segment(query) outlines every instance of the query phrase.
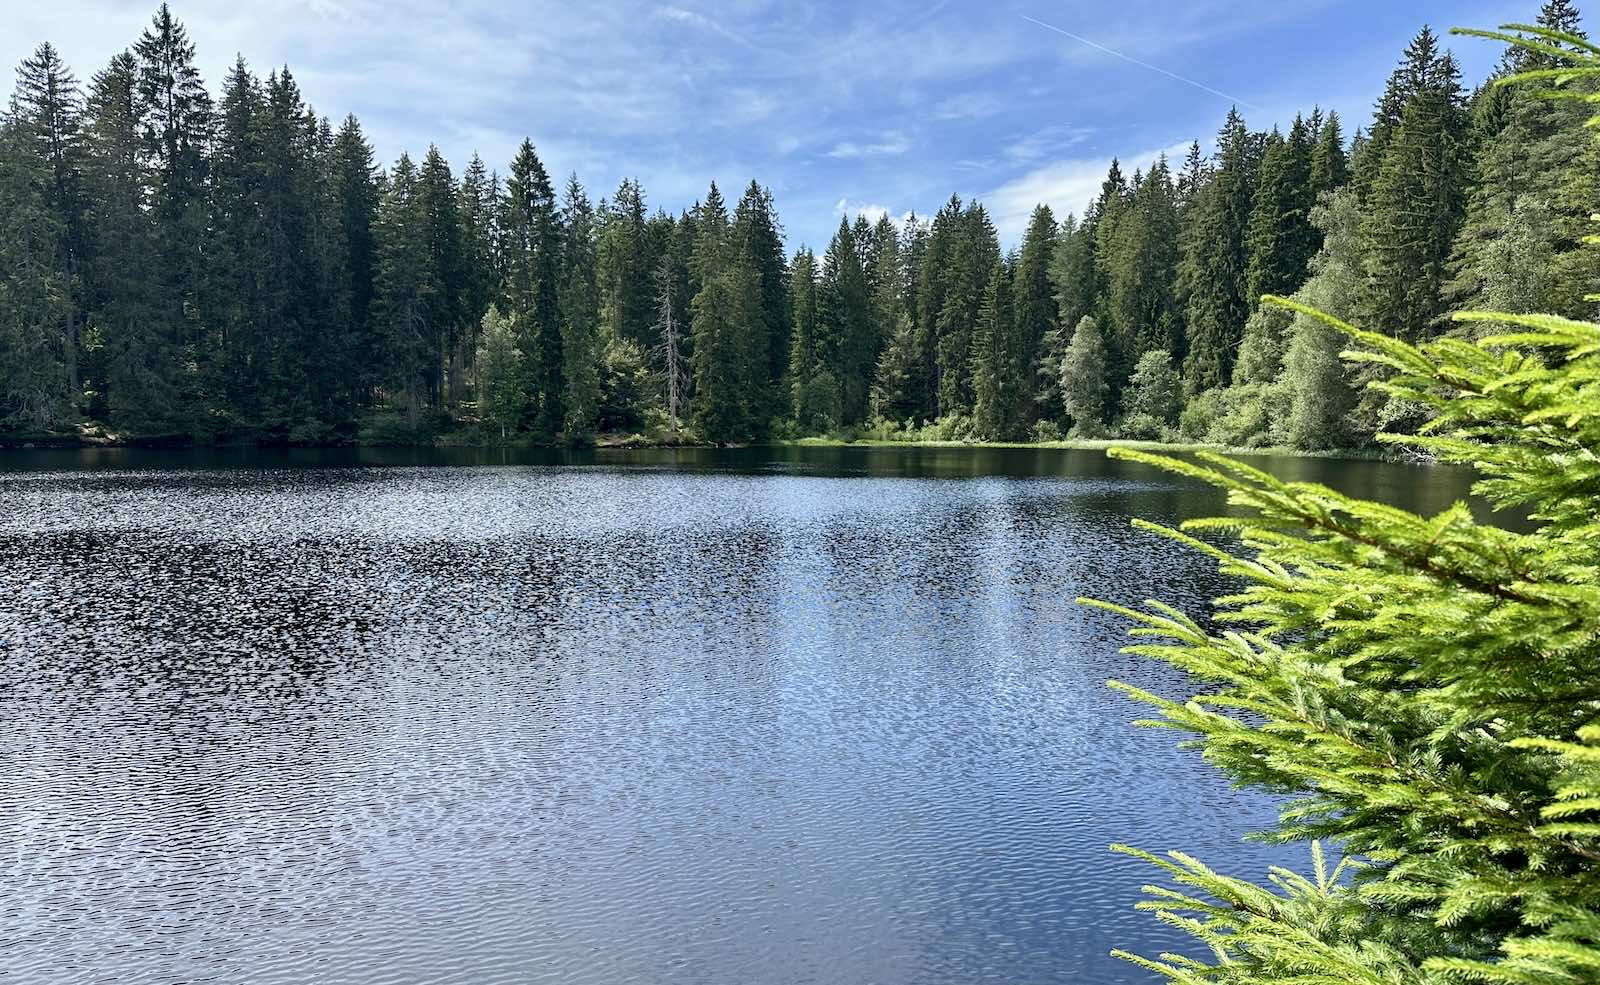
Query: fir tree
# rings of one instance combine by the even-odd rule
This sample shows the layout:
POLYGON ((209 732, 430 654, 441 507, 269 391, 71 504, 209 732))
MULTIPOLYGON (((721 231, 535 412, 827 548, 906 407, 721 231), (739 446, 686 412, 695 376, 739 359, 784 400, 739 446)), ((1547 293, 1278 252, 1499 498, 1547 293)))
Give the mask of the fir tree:
MULTIPOLYGON (((1591 980, 1600 962, 1600 727, 1595 720, 1596 623, 1600 621, 1595 485, 1600 411, 1592 379, 1600 367, 1600 326, 1545 315, 1487 312, 1456 316, 1463 322, 1509 325, 1512 332, 1469 343, 1453 338, 1418 345, 1357 328, 1306 305, 1274 300, 1346 337, 1393 372, 1384 385, 1399 399, 1424 404, 1434 412, 1430 435, 1387 439, 1476 471, 1475 492, 1523 522, 1510 529, 1479 519, 1461 502, 1430 518, 1348 497, 1316 484, 1288 482, 1215 454, 1190 462, 1120 449, 1112 453, 1227 489, 1232 517, 1188 522, 1182 532, 1134 522, 1213 556, 1242 587, 1216 602, 1215 630, 1160 602, 1134 608, 1092 602, 1138 623, 1136 651, 1187 671, 1201 692, 1178 702, 1123 683, 1113 685, 1156 710, 1159 725, 1194 734, 1207 759, 1242 783, 1292 795, 1267 838, 1311 843, 1311 876, 1275 868, 1268 886, 1220 875, 1192 856, 1117 847, 1166 871, 1185 888, 1152 887, 1145 907, 1210 947, 1212 960, 1118 954, 1174 982, 1481 982, 1493 985, 1553 985, 1591 980), (1228 531, 1233 552, 1196 538, 1203 531, 1228 531), (1332 840, 1343 860, 1330 868, 1322 840, 1332 840)), ((1600 75, 1600 50, 1581 59, 1581 76, 1600 75)))
MULTIPOLYGON (((732 233, 741 262, 749 266, 756 274, 760 296, 756 319, 746 327, 743 335, 745 368, 744 398, 754 426, 759 433, 772 418, 780 416, 782 404, 780 390, 788 358, 791 313, 788 295, 788 277, 781 234, 770 191, 751 181, 735 210, 732 233)), ((865 387, 867 379, 864 375, 860 384, 865 387)))
POLYGON ((1247 295, 1252 307, 1263 293, 1290 293, 1305 280, 1307 264, 1319 245, 1309 216, 1315 201, 1312 174, 1313 148, 1306 122, 1298 116, 1286 140, 1275 131, 1268 139, 1259 174, 1247 234, 1249 261, 1247 272, 1247 295))
POLYGON ((436 378, 438 326, 430 320, 437 312, 438 282, 426 233, 426 220, 417 169, 407 154, 402 154, 389 175, 378 217, 378 258, 374 295, 374 320, 378 323, 384 357, 383 389, 406 413, 410 428, 418 428, 436 378))
POLYGON ((1036 400, 1037 382, 1047 360, 1046 343, 1059 331, 1058 310, 1051 273, 1059 232, 1053 215, 1047 204, 1035 207, 1023 237, 1013 288, 1014 331, 1020 345, 1020 368, 1023 376, 1016 382, 1028 405, 1022 409, 1027 423, 1051 413, 1050 401, 1036 400))
POLYGON ((974 402, 973 426, 975 434, 988 440, 1019 440, 1024 434, 1028 409, 1026 405, 1027 351, 1013 308, 1011 272, 1003 261, 994 265, 988 280, 983 309, 974 337, 972 358, 974 402))
POLYGON ((55 306, 59 320, 52 328, 59 336, 52 344, 61 376, 53 403, 59 416, 69 414, 81 396, 80 368, 85 268, 88 261, 85 222, 86 201, 83 195, 82 98, 77 81, 53 45, 43 42, 19 67, 8 120, 17 160, 41 162, 45 168, 44 203, 55 231, 50 237, 55 254, 50 264, 66 295, 64 304, 55 306))
POLYGON ((1248 264, 1247 234, 1256 169, 1251 138, 1239 113, 1231 110, 1218 139, 1217 170, 1186 211, 1182 273, 1187 299, 1186 317, 1187 349, 1184 373, 1187 392, 1192 395, 1224 384, 1230 379, 1234 353, 1249 311, 1246 280, 1248 264))
POLYGON ((347 116, 336 133, 332 153, 332 193, 337 213, 338 237, 344 251, 343 273, 349 322, 345 332, 344 376, 347 402, 353 409, 365 405, 378 381, 375 369, 380 363, 372 320, 377 254, 375 227, 380 195, 373 152, 354 116, 347 116))
POLYGON ((568 442, 586 442, 591 438, 597 413, 600 316, 596 275, 596 248, 593 210, 577 177, 574 173, 566 186, 562 208, 563 263, 561 284, 563 377, 566 388, 563 397, 564 420, 563 431, 568 442))
POLYGON ((91 256, 88 266, 89 334, 93 341, 87 353, 91 413, 102 414, 120 432, 146 435, 167 432, 179 415, 178 344, 162 315, 170 310, 160 307, 155 267, 155 234, 146 205, 148 198, 142 159, 143 148, 138 101, 138 65, 130 52, 117 55, 91 82, 85 113, 85 192, 94 203, 87 222, 91 256))
MULTIPOLYGON (((198 365, 203 341, 195 313, 201 309, 205 275, 204 246, 207 235, 206 150, 211 137, 212 105, 194 63, 195 49, 183 27, 164 2, 133 48, 136 65, 135 114, 142 139, 142 151, 156 258, 152 333, 164 335, 164 343, 185 354, 184 365, 198 365)), ((174 373, 181 388, 175 404, 147 410, 151 426, 170 431, 190 427, 198 395, 193 392, 194 377, 174 373)))
POLYGON ((1390 127, 1372 177, 1363 230, 1368 286, 1361 311, 1363 319, 1410 341, 1428 337, 1443 307, 1441 291, 1447 262, 1460 222, 1464 198, 1466 117, 1454 59, 1438 47, 1437 39, 1425 28, 1407 49, 1398 119, 1390 127))
POLYGON ((58 263, 65 232, 50 206, 51 173, 48 160, 40 156, 25 130, 11 121, 0 123, 0 240, 0 428, 45 431, 61 423, 66 410, 64 335, 60 330, 71 311, 69 283, 58 263))
POLYGON ((838 390, 841 423, 858 423, 867 415, 868 384, 879 353, 879 345, 871 315, 870 303, 871 293, 858 249, 857 234, 847 219, 842 219, 822 261, 818 291, 818 315, 815 344, 819 371, 827 373, 838 390))
POLYGON ((561 314, 559 296, 561 265, 560 224, 551 180, 530 141, 524 140, 511 166, 506 185, 506 204, 502 231, 506 271, 506 291, 509 313, 519 332, 519 347, 523 352, 529 392, 529 425, 542 434, 555 435, 563 425, 562 398, 561 314))

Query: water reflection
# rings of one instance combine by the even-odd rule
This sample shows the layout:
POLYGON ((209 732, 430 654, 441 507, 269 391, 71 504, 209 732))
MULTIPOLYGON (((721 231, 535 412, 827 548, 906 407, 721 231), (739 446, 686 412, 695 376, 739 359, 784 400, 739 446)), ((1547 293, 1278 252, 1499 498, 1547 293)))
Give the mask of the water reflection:
MULTIPOLYGON (((1104 851, 1111 840, 1190 849, 1226 869, 1253 873, 1281 855, 1238 839, 1271 805, 1234 791, 1167 736, 1128 729, 1135 710, 1102 688, 1107 676, 1170 691, 1165 672, 1117 653, 1122 627, 1070 603, 1077 594, 1199 603, 1218 589, 1212 567, 1127 528, 1130 514, 1172 520, 1221 508, 1213 495, 1092 453, 940 449, 511 453, 508 464, 463 468, 484 452, 56 453, 0 458, 0 845, 9 861, 0 900, 0 962, 20 982, 1116 982, 1141 980, 1104 953, 1114 944, 1158 950, 1173 939, 1130 908, 1145 871, 1104 851)), ((1432 509, 1463 495, 1459 475, 1372 465, 1284 463, 1325 480, 1432 509)))

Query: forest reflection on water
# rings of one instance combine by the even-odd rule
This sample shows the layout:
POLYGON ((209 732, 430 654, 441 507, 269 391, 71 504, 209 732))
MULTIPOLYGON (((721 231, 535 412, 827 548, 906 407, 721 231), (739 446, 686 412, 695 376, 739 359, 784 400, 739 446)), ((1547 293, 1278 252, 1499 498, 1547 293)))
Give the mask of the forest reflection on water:
MULTIPOLYGON (((1188 850, 1223 870, 1251 874, 1304 853, 1240 842, 1273 813, 1266 797, 1236 791, 1169 735, 1129 728, 1138 710, 1102 686, 1111 676, 1170 694, 1182 686, 1171 672, 1118 653, 1123 626, 1070 600, 1084 593, 1128 602, 1155 596, 1199 612, 1221 586, 1212 564, 1129 528, 1132 515, 1170 522, 1223 509, 1217 494, 1093 452, 940 448, 755 448, 717 451, 117 451, 0 453, 0 847, 10 861, 0 902, 0 961, 16 982, 1089 982, 1145 981, 1108 948, 1161 949, 1176 938, 1131 908, 1147 871, 1106 851, 1109 841, 1188 850)), ((1465 474, 1362 462, 1278 458, 1271 470, 1431 513, 1466 495, 1465 474)))

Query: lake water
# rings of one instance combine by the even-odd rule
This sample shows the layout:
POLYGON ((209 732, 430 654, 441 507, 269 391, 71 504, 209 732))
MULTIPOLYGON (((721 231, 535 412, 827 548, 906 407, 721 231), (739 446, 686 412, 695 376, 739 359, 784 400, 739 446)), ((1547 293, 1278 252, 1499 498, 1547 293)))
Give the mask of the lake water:
MULTIPOLYGON (((1306 853, 1240 841, 1274 814, 1264 795, 1237 791, 1168 733, 1129 727, 1141 710, 1103 686, 1112 677, 1174 695, 1184 687, 1172 671, 1117 652, 1124 626, 1071 600, 1082 593, 1131 603, 1153 595, 1198 611, 1222 586, 1212 563, 1129 528, 1132 515, 1170 522, 1223 508, 1211 491, 1085 451, 782 448, 727 451, 0 452, 0 979, 22 983, 664 983, 849 985, 1148 982, 1106 952, 1114 945, 1155 952, 1178 939, 1132 907, 1150 871, 1105 849, 1113 841, 1187 850, 1225 871, 1254 876, 1276 861, 1303 867, 1306 853)), ((1466 494, 1462 472, 1287 458, 1270 469, 1431 512, 1466 494)))

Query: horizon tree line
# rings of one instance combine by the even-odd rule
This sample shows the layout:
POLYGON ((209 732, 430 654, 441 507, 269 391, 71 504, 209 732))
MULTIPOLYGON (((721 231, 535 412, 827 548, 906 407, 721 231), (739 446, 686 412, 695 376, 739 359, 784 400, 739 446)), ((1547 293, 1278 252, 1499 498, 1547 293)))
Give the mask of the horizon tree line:
MULTIPOLYGON (((1447 332, 1446 311, 1465 306, 1589 316, 1600 268, 1578 245, 1600 203, 1600 151, 1559 138, 1581 107, 1486 83, 1468 93, 1453 58, 1426 27, 1411 41, 1366 126, 1347 141, 1338 115, 1314 109, 1283 130, 1251 131, 1235 108, 1206 156, 1197 140, 1177 166, 1163 158, 1128 176, 1117 161, 1082 216, 1035 208, 1017 249, 1005 251, 984 205, 953 196, 928 218, 843 217, 821 257, 805 246, 789 256, 771 192, 752 179, 731 208, 717 185, 682 213, 651 212, 635 178, 595 204, 575 174, 558 186, 527 139, 502 175, 474 155, 458 177, 436 147, 381 169, 354 115, 336 124, 308 107, 287 66, 259 77, 240 57, 212 99, 200 78, 187 32, 164 3, 136 42, 82 86, 48 42, 22 63, 0 137, 0 433, 45 434, 97 423, 118 435, 274 442, 419 439, 476 425, 489 437, 586 442, 598 432, 657 430, 721 443, 838 432, 897 438, 1043 439, 1111 435, 1321 448, 1365 443, 1375 431, 1420 425, 1419 408, 1363 388, 1376 371, 1343 368, 1337 339, 1318 323, 1258 304, 1261 294, 1294 295, 1416 342, 1447 332)), ((1573 3, 1547 0, 1537 22, 1549 30, 1582 32, 1573 3)), ((1555 66, 1552 55, 1510 48, 1494 76, 1555 66)))

